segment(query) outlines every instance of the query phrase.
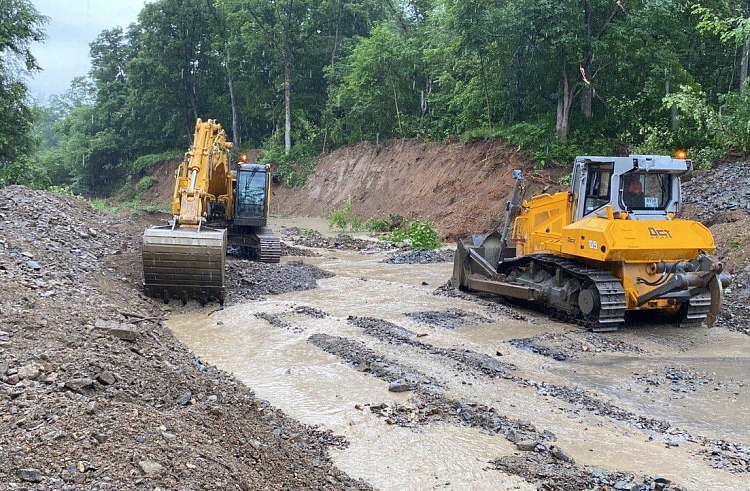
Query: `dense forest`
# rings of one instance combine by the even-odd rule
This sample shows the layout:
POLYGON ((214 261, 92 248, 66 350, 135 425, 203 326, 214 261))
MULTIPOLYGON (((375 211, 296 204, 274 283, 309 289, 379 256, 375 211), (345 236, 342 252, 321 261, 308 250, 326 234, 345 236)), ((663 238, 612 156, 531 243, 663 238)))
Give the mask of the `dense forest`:
POLYGON ((263 147, 265 159, 276 162, 285 181, 298 185, 314 165, 314 156, 343 145, 401 137, 445 139, 453 134, 463 138, 503 138, 531 156, 538 165, 567 165, 574 154, 605 154, 631 152, 671 153, 678 147, 686 148, 699 165, 710 165, 729 152, 745 153, 750 147, 750 95, 746 94, 750 40, 750 0, 400 0, 156 0, 145 5, 134 24, 102 31, 90 44, 91 71, 74 80, 69 90, 38 107, 29 101, 23 76, 39 68, 27 46, 41 37, 45 19, 25 0, 0 0, 0 182, 67 186, 79 193, 102 194, 155 159, 180 155, 188 145, 196 117, 219 119, 239 148, 263 147))

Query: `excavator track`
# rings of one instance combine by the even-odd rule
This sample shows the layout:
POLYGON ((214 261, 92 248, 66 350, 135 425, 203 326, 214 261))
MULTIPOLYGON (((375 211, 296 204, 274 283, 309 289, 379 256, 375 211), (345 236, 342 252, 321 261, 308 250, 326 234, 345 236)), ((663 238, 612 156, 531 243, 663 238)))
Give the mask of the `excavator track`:
POLYGON ((280 239, 272 232, 270 228, 265 227, 257 234, 259 246, 258 255, 259 262, 270 263, 279 263, 282 253, 280 239))
POLYGON ((544 306, 551 310, 550 314, 554 317, 569 322, 581 325, 597 332, 615 331, 625 322, 626 300, 625 293, 620 280, 608 271, 591 268, 569 259, 552 255, 530 255, 505 261, 499 265, 499 271, 507 271, 512 267, 527 267, 534 263, 548 271, 555 271, 559 268, 569 277, 574 278, 580 282, 583 290, 593 288, 596 293, 598 308, 594 314, 593 310, 589 315, 583 314, 576 306, 570 305, 568 311, 558 308, 548 303, 544 306))

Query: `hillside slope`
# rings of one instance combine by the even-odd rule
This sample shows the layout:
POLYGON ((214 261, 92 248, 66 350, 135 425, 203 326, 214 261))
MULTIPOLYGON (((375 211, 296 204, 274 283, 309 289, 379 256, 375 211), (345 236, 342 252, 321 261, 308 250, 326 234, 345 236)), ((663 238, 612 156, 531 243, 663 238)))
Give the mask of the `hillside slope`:
POLYGON ((368 142, 339 149, 319 159, 319 165, 303 187, 294 189, 278 186, 274 188, 272 199, 272 212, 289 214, 295 216, 325 216, 351 195, 353 199, 353 212, 364 218, 382 218, 393 212, 409 218, 431 218, 436 222, 443 237, 450 238, 489 228, 493 222, 503 215, 505 203, 513 189, 514 182, 511 175, 513 169, 523 169, 530 185, 529 193, 548 187, 556 188, 559 175, 568 171, 561 169, 544 170, 534 173, 528 158, 500 140, 468 142, 459 141, 424 143, 416 139, 394 140, 380 147, 368 142))

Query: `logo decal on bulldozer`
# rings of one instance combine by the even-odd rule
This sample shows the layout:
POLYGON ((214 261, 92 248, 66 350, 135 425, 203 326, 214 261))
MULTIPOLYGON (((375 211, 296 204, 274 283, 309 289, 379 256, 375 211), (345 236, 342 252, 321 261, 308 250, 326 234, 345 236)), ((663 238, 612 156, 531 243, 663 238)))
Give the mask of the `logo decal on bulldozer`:
POLYGON ((671 233, 668 229, 657 229, 653 227, 649 227, 648 229, 650 237, 657 238, 663 237, 666 238, 672 238, 671 233))

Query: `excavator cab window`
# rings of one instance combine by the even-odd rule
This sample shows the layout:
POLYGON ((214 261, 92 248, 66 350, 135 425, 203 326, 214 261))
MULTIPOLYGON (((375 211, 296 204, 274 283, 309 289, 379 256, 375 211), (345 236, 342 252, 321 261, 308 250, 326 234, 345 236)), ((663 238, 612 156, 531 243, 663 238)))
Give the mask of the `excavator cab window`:
POLYGON ((610 202, 610 186, 613 169, 613 163, 591 163, 588 167, 588 171, 586 183, 586 192, 584 206, 584 215, 588 215, 610 202))
POLYGON ((266 172, 255 170, 240 170, 239 175, 237 191, 237 213, 238 217, 265 217, 266 195, 267 186, 266 179, 266 172))

